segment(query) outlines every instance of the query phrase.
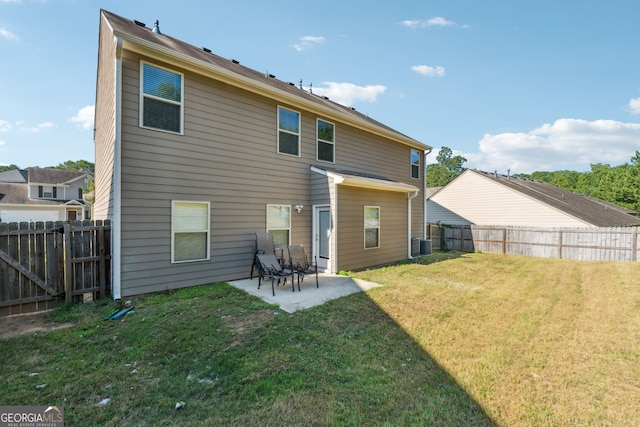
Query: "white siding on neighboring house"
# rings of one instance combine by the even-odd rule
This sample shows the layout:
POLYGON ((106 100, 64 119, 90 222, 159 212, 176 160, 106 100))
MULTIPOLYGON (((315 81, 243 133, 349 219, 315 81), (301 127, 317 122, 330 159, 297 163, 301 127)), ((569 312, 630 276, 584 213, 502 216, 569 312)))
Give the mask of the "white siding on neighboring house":
POLYGON ((432 200, 427 200, 427 223, 435 223, 439 222, 443 224, 454 225, 472 225, 471 221, 468 220, 445 208, 432 200))
POLYGON ((18 208, 14 209, 5 207, 0 209, 0 219, 3 223, 14 222, 36 222, 40 221, 44 222, 49 221, 53 221, 66 220, 66 213, 64 208, 55 208, 53 207, 45 209, 39 208, 18 208))
MULTIPOLYGON (((490 178, 468 170, 431 197, 430 200, 439 205, 444 209, 455 213, 460 217, 467 219, 470 223, 478 225, 494 225, 574 227, 583 227, 592 225, 529 197, 519 192, 503 186, 495 182, 490 178)), ((429 204, 427 213, 429 222, 437 222, 436 212, 429 210, 429 204)), ((445 217, 441 222, 446 223, 449 217, 445 217)))

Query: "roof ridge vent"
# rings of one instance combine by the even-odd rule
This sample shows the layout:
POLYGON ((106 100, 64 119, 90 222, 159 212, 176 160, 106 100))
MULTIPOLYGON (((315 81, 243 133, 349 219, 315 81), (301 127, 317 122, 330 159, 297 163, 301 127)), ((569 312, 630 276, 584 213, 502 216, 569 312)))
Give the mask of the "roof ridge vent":
POLYGON ((159 27, 159 20, 156 20, 154 24, 154 26, 152 30, 153 33, 162 34, 159 27))

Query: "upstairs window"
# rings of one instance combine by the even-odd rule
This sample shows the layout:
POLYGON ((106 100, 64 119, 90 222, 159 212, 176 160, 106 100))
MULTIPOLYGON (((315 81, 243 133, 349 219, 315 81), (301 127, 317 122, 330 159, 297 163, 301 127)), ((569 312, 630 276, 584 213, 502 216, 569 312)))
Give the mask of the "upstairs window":
POLYGON ((282 107, 278 107, 278 153, 299 156, 300 154, 300 113, 282 107))
POLYGON ((290 242, 291 216, 291 206, 287 205, 267 205, 267 232, 272 233, 274 244, 284 244, 288 245, 290 242))
POLYGON ((38 189, 38 197, 41 198, 57 198, 57 188, 53 186, 39 186, 38 189))
POLYGON ((172 263, 206 260, 210 258, 209 238, 210 232, 210 202, 188 201, 172 201, 171 224, 171 228, 172 246, 171 251, 172 263))
POLYGON ((418 151, 412 149, 411 152, 411 177, 417 179, 421 178, 420 177, 420 155, 418 151))
POLYGON ((335 129, 333 124, 319 119, 317 121, 317 160, 334 163, 335 159, 334 149, 335 139, 335 129))
POLYGON ((140 104, 141 108, 140 119, 140 126, 148 128, 182 134, 183 125, 183 75, 143 62, 141 68, 141 85, 140 104))
POLYGON ((380 207, 366 206, 364 208, 364 249, 378 248, 380 245, 380 207))

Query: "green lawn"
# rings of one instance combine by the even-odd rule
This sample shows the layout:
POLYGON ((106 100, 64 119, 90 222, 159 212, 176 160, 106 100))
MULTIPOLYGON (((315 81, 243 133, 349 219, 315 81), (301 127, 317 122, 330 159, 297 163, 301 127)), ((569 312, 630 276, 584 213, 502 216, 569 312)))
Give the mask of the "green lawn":
POLYGON ((64 407, 66 425, 160 426, 165 425, 443 425, 522 425, 635 425, 640 417, 640 263, 579 262, 481 254, 438 253, 414 263, 358 272, 358 277, 386 285, 326 303, 320 307, 289 314, 223 283, 132 299, 135 310, 120 320, 102 320, 120 306, 108 300, 54 311, 53 321, 75 320, 75 327, 0 340, 0 357, 3 363, 0 390, 0 405, 56 405, 64 407))

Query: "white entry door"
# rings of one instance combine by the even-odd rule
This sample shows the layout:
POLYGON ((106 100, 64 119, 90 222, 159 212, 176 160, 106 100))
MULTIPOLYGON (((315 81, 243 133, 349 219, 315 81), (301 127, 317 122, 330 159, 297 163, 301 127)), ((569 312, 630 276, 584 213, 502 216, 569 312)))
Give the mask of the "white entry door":
POLYGON ((327 272, 331 272, 331 212, 329 206, 314 206, 313 228, 314 232, 314 236, 313 253, 316 258, 319 270, 327 272))

